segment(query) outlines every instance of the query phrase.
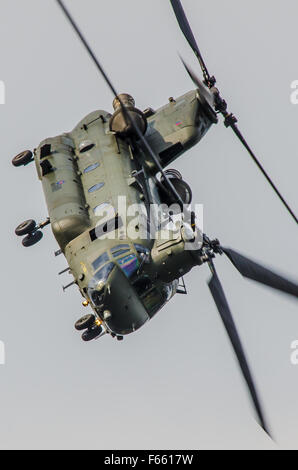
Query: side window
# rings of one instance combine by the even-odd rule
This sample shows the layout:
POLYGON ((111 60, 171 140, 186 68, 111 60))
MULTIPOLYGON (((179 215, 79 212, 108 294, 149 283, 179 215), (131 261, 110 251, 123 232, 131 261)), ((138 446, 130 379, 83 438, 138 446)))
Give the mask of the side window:
POLYGON ((103 183, 99 183, 91 187, 88 191, 90 193, 92 193, 99 190, 103 187, 105 183, 101 182, 103 183))
POLYGON ((95 147, 95 144, 91 141, 87 140, 82 142, 81 143, 79 146, 79 150, 81 154, 82 154, 90 150, 95 147))
POLYGON ((96 206, 93 210, 94 214, 99 217, 101 217, 106 214, 114 215, 115 214, 115 210, 111 204, 107 202, 106 202, 96 206))
POLYGON ((90 172, 94 170, 100 166, 100 163, 95 163, 91 165, 90 165, 86 168, 85 168, 84 172, 85 174, 90 172))

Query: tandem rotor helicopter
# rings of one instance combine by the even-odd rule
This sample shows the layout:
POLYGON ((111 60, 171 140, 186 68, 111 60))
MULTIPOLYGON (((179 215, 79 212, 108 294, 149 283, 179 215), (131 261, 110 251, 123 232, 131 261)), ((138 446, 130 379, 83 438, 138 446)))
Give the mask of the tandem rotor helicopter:
MULTIPOLYGON (((225 127, 232 129, 261 171, 295 222, 297 218, 264 169, 239 130, 235 116, 228 112, 227 104, 216 87, 216 79, 209 74, 187 19, 180 0, 169 0, 181 30, 198 60, 203 74, 203 81, 183 62, 185 68, 197 88, 176 99, 170 99, 169 103, 157 110, 149 108, 144 111, 137 109, 133 98, 127 94, 118 94, 62 0, 56 0, 114 95, 113 114, 99 110, 88 115, 70 132, 44 140, 34 152, 28 151, 22 152, 13 159, 13 166, 25 166, 34 161, 38 176, 42 184, 49 213, 47 220, 39 225, 32 219, 17 226, 16 234, 23 237, 23 245, 28 248, 40 241, 43 235, 41 230, 49 224, 61 249, 55 255, 63 254, 69 264, 65 271, 73 275, 74 282, 78 287, 84 299, 83 306, 91 306, 92 312, 76 322, 76 329, 83 332, 83 341, 89 341, 108 334, 120 340, 141 327, 157 313, 177 293, 186 294, 183 276, 193 268, 207 263, 211 271, 210 290, 234 350, 251 395, 261 426, 268 431, 256 389, 228 303, 214 265, 214 256, 225 254, 235 267, 243 276, 298 298, 298 285, 285 279, 233 250, 223 247, 218 240, 212 240, 200 232, 195 213, 184 208, 189 207, 192 200, 191 189, 177 170, 166 169, 171 163, 200 141, 212 125, 218 124, 218 115, 223 115, 225 127), (166 205, 175 205, 184 216, 180 219, 178 232, 169 230, 167 238, 157 236, 164 229, 150 209, 152 205, 166 205), (142 210, 138 217, 130 217, 116 205, 120 195, 130 204, 141 206, 142 210), (136 237, 130 238, 125 230, 128 221, 134 226, 136 237), (155 237, 147 236, 153 232, 155 237)), ((169 212, 167 221, 172 221, 173 213, 169 212)))

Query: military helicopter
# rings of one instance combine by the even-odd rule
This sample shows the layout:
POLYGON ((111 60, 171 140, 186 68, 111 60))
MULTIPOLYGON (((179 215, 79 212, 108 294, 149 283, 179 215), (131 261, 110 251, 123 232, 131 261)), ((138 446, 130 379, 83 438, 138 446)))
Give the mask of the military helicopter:
POLYGON ((261 426, 269 433, 256 389, 232 315, 214 265, 215 256, 225 254, 239 272, 245 277, 298 298, 298 285, 286 279, 231 249, 223 247, 217 239, 213 240, 201 231, 195 212, 191 210, 192 190, 177 170, 166 168, 174 161, 199 142, 213 125, 217 124, 219 114, 223 115, 225 127, 231 127, 296 223, 297 218, 268 175, 240 132, 235 116, 228 112, 227 104, 216 87, 216 79, 209 74, 187 19, 180 0, 170 0, 179 25, 201 66, 204 82, 183 62, 184 66, 197 88, 178 98, 170 98, 169 102, 156 111, 150 108, 140 112, 130 94, 118 93, 62 0, 56 0, 112 92, 114 113, 98 110, 88 115, 70 132, 43 141, 34 152, 26 151, 17 155, 12 162, 17 168, 35 162, 38 177, 42 184, 50 217, 40 224, 28 219, 17 227, 16 234, 23 237, 23 245, 28 248, 40 241, 43 235, 42 229, 49 224, 61 249, 55 255, 64 254, 69 266, 59 274, 70 272, 75 280, 63 289, 77 285, 84 299, 83 306, 92 308, 92 313, 82 317, 74 327, 83 333, 83 341, 91 341, 107 334, 120 340, 137 330, 160 311, 175 295, 187 293, 183 278, 193 267, 208 264, 212 274, 209 287, 248 386, 261 426), (119 206, 119 196, 140 209, 139 214, 128 214, 126 207, 119 206), (168 212, 163 220, 150 208, 154 207, 176 207, 168 212), (167 230, 167 236, 161 236, 165 223, 171 225, 176 215, 182 215, 174 228, 167 230), (131 224, 134 236, 129 235, 127 228, 131 224))

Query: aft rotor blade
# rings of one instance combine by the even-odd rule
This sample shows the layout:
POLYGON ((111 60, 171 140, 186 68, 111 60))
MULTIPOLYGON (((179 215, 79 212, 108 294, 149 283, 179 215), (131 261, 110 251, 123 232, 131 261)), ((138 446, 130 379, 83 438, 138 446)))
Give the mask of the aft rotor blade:
POLYGON ((183 8, 180 0, 170 0, 172 6, 176 17, 179 24, 180 28, 189 44, 199 61, 203 72, 204 78, 208 84, 210 80, 210 76, 202 56, 191 28, 183 8))
POLYGON ((213 109, 214 107, 214 97, 210 91, 197 76, 194 72, 185 62, 181 57, 181 60, 185 68, 191 79, 198 89, 200 94, 207 102, 213 109))
POLYGON ((270 436, 270 432, 268 430, 258 395, 256 389, 252 375, 249 368, 237 329, 235 324, 227 301, 221 283, 213 266, 213 275, 208 285, 222 320, 233 347, 235 353, 239 363, 242 372, 246 382, 259 419, 260 424, 266 433, 270 436))
MULTIPOLYGON (((227 125, 227 127, 231 127, 235 134, 246 149, 251 157, 258 167, 280 200, 296 223, 298 225, 298 219, 297 217, 278 189, 277 187, 260 162, 250 147, 237 126, 236 122, 232 122, 231 124, 227 125)), ((224 117, 228 118, 232 115, 227 115, 224 117)))
MULTIPOLYGON (((234 132, 246 149, 270 185, 294 221, 298 224, 298 219, 294 212, 284 198, 273 181, 264 168, 254 153, 241 133, 237 125, 237 120, 234 115, 227 112, 227 104, 221 97, 219 91, 214 98, 215 110, 221 113, 225 120, 226 127, 231 127, 234 132)), ((184 35, 199 61, 205 81, 209 88, 212 88, 216 82, 215 78, 210 76, 190 26, 180 0, 170 0, 172 6, 180 27, 184 35)), ((197 84, 197 80, 193 72, 184 64, 193 81, 197 84)))
POLYGON ((276 273, 261 265, 251 260, 235 251, 231 249, 221 247, 223 251, 228 257, 233 264, 240 273, 245 277, 260 283, 268 286, 274 289, 281 291, 298 298, 298 285, 284 278, 276 273))

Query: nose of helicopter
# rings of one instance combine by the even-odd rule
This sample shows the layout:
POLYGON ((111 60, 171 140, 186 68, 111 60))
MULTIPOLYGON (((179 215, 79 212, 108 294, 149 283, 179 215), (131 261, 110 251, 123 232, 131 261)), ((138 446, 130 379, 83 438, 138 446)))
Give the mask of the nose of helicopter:
POLYGON ((109 281, 109 287, 107 290, 105 298, 105 309, 110 312, 110 316, 106 319, 106 323, 112 332, 118 335, 127 335, 137 330, 147 322, 150 318, 143 304, 136 293, 129 280, 120 268, 117 267, 110 276, 109 281))

